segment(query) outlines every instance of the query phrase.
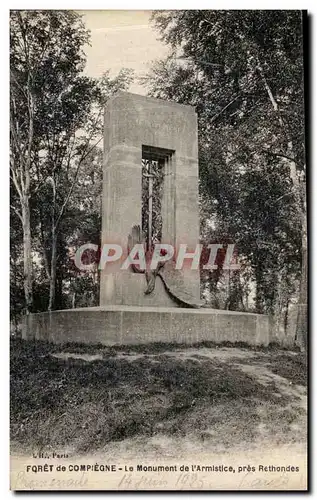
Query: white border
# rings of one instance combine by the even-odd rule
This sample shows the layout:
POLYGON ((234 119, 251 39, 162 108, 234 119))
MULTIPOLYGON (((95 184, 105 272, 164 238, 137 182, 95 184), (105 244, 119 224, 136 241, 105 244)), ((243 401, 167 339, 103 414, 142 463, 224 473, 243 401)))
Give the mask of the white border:
POLYGON ((17 0, 15 1, 3 2, 2 9, 4 5, 8 9, 63 9, 86 10, 144 10, 185 9, 205 9, 210 10, 223 9, 232 9, 236 10, 243 9, 257 10, 284 9, 288 10, 297 9, 297 10, 306 9, 312 12, 316 9, 312 0, 307 1, 303 3, 293 0, 258 0, 258 2, 247 0, 238 2, 233 0, 213 0, 212 2, 207 0, 198 0, 195 2, 192 0, 184 0, 181 2, 177 0, 167 0, 155 1, 137 0, 132 3, 126 0, 93 0, 89 2, 82 0, 68 0, 66 3, 60 0, 47 2, 36 0, 30 2, 25 0, 17 0))
MULTIPOLYGON (((23 0, 12 2, 3 1, 0 8, 1 64, 1 156, 0 210, 1 218, 1 243, 0 247, 1 277, 0 287, 1 323, 0 337, 1 341, 1 360, 0 364, 1 372, 1 381, 3 385, 1 395, 7 395, 1 402, 1 462, 0 467, 1 475, 0 484, 2 497, 6 498, 10 495, 9 489, 9 391, 9 312, 8 308, 9 302, 8 290, 9 282, 9 227, 8 223, 9 211, 9 197, 8 166, 9 146, 8 142, 9 116, 9 78, 9 71, 8 62, 9 46, 8 25, 9 9, 48 9, 105 10, 109 9, 113 10, 196 9, 254 9, 255 2, 247 1, 236 2, 225 0, 204 1, 200 0, 179 2, 162 0, 157 2, 141 0, 132 3, 125 0, 108 1, 94 0, 87 2, 80 0, 45 2, 37 0, 30 2, 23 0)), ((316 162, 315 150, 314 146, 317 142, 316 125, 316 100, 312 94, 310 101, 311 111, 311 136, 310 181, 309 191, 311 199, 310 228, 309 238, 310 242, 311 266, 310 272, 311 288, 310 307, 312 311, 310 328, 311 356, 311 384, 312 388, 317 377, 316 344, 314 340, 315 327, 315 312, 317 308, 317 300, 314 291, 316 273, 315 269, 314 260, 316 245, 316 233, 317 209, 314 199, 316 184, 316 177, 314 173, 316 162)), ((311 95, 317 86, 316 70, 316 35, 314 35, 316 7, 316 2, 310 1, 303 3, 295 1, 270 0, 262 1, 256 2, 257 9, 307 9, 311 17, 311 29, 310 64, 313 68, 311 72, 311 95)), ((312 461, 311 480, 317 475, 316 459, 312 461)), ((311 454, 314 454, 317 433, 311 433, 314 437, 311 443, 311 454)), ((311 390, 311 410, 315 414, 316 403, 311 390)), ((109 497, 118 498, 118 494, 104 493, 109 497)), ((45 498, 45 494, 36 493, 36 498, 45 498)), ((220 498, 224 495, 217 494, 213 497, 220 498)), ((175 495, 164 494, 164 497, 172 497, 175 495)), ((67 494, 60 494, 61 497, 67 498, 67 494)), ((310 425, 313 432, 313 418, 310 425)), ((234 498, 236 493, 227 496, 234 498)), ((194 492, 191 496, 199 497, 194 492)), ((272 494, 271 498, 280 496, 272 494)))

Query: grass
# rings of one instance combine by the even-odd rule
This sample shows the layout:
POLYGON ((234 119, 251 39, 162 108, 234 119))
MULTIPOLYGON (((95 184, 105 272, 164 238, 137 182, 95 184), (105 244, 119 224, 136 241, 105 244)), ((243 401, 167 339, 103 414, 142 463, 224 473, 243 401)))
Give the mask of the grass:
MULTIPOLYGON (((297 416, 289 406, 292 402, 289 395, 283 394, 275 384, 264 385, 235 365, 210 358, 184 359, 176 356, 180 345, 153 344, 144 346, 125 346, 115 347, 72 345, 56 346, 41 342, 28 342, 13 338, 11 345, 11 437, 13 445, 25 448, 61 448, 70 447, 80 454, 102 449, 110 443, 136 437, 148 438, 157 435, 181 437, 190 435, 199 441, 210 440, 229 447, 243 440, 250 443, 256 439, 261 418, 259 408, 265 407, 267 411, 268 434, 273 437, 279 429, 281 436, 292 424, 297 416), (103 358, 90 362, 72 358, 61 359, 51 356, 52 352, 101 353, 103 358), (123 353, 128 354, 139 353, 139 356, 118 356, 123 353), (166 351, 175 351, 175 356, 167 355, 166 351)), ((271 362, 273 372, 302 384, 305 364, 303 357, 282 351, 278 353, 274 347, 271 362)), ((204 347, 215 348, 204 343, 204 347)))
POLYGON ((272 371, 274 373, 288 379, 288 380, 294 384, 299 384, 307 387, 307 372, 305 359, 305 355, 301 354, 295 358, 291 358, 287 355, 273 356, 269 363, 272 371))

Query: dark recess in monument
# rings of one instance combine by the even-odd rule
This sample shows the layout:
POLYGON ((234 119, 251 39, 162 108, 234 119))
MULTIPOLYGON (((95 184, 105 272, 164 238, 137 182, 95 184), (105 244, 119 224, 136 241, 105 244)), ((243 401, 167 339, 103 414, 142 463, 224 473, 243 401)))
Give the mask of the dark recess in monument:
POLYGON ((166 176, 172 174, 168 169, 168 162, 172 157, 173 151, 168 150, 161 148, 155 148, 148 146, 142 146, 142 218, 141 225, 143 238, 146 243, 147 250, 150 250, 154 244, 162 242, 162 229, 163 225, 162 212, 162 204, 164 188, 164 181, 166 176))

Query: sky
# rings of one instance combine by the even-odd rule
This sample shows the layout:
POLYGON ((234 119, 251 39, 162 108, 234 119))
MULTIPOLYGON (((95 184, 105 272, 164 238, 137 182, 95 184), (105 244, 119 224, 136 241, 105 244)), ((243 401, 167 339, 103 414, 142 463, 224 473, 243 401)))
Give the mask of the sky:
MULTIPOLYGON (((112 76, 116 75, 123 67, 133 69, 137 78, 146 74, 150 65, 151 61, 162 58, 167 55, 168 49, 162 42, 158 40, 159 36, 152 26, 149 22, 151 11, 126 11, 89 10, 85 11, 79 11, 82 15, 87 28, 91 31, 91 46, 87 46, 85 50, 87 57, 86 74, 93 77, 99 77, 109 68, 112 76)), ((129 91, 145 95, 147 90, 137 82, 134 82, 129 89, 129 91)))

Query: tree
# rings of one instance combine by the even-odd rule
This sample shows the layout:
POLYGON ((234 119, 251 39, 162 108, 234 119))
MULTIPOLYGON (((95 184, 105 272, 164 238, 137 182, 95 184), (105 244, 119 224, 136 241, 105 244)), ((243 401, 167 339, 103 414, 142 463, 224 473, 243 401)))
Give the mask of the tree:
POLYGON ((58 113, 53 114, 52 120, 45 123, 45 132, 43 136, 41 155, 37 156, 37 183, 46 187, 38 193, 38 203, 40 212, 39 225, 40 223, 44 260, 50 285, 49 302, 48 309, 52 310, 55 306, 55 291, 57 264, 57 245, 63 219, 67 216, 67 209, 80 178, 82 169, 87 167, 87 158, 93 160, 96 149, 102 140, 102 121, 104 106, 110 95, 120 89, 124 89, 131 81, 130 71, 122 70, 117 77, 110 79, 109 73, 105 73, 101 79, 92 82, 88 97, 73 78, 72 90, 77 94, 73 98, 77 105, 72 105, 71 114, 66 121, 63 113, 60 119, 58 113), (87 103, 87 107, 81 108, 83 98, 87 103))
MULTIPOLYGON (((87 33, 76 13, 56 11, 12 11, 10 15, 10 71, 11 75, 10 98, 10 113, 11 153, 10 157, 11 179, 19 197, 20 207, 13 207, 21 221, 23 230, 24 266, 24 287, 27 313, 32 309, 33 295, 30 200, 40 186, 34 182, 35 160, 41 154, 41 141, 46 131, 47 120, 55 121, 57 116, 52 116, 51 107, 59 104, 59 114, 67 119, 75 104, 74 95, 77 91, 73 87, 74 79, 78 79, 84 94, 90 90, 92 84, 85 78, 79 76, 84 60, 82 45, 88 41, 87 33)), ((86 102, 79 104, 85 109, 86 102)))
POLYGON ((49 310, 53 309, 55 305, 58 251, 63 220, 70 215, 67 211, 80 175, 80 170, 85 161, 101 141, 102 121, 102 108, 111 94, 129 84, 132 74, 124 69, 116 78, 110 79, 108 72, 97 81, 82 74, 86 60, 83 48, 89 41, 89 35, 79 15, 72 11, 12 11, 10 15, 10 40, 11 44, 10 63, 11 80, 10 95, 10 165, 12 185, 17 195, 12 198, 11 208, 22 224, 24 256, 23 260, 24 278, 25 309, 27 313, 33 309, 33 278, 34 256, 31 243, 36 241, 42 255, 46 277, 49 282, 49 310))
MULTIPOLYGON (((151 95, 197 106, 199 124, 200 176, 201 191, 213 200, 214 219, 224 235, 234 238, 240 253, 246 256, 252 268, 256 284, 256 305, 258 312, 273 311, 279 295, 281 280, 276 278, 287 268, 297 276, 301 246, 302 271, 301 276, 301 289, 305 289, 306 243, 306 215, 303 182, 305 171, 302 34, 302 20, 300 11, 159 11, 154 13, 153 20, 164 42, 170 45, 171 53, 167 59, 156 63, 145 81, 151 95)), ((305 344, 304 335, 306 324, 305 313, 298 320, 298 330, 301 334, 300 344, 305 344)))

